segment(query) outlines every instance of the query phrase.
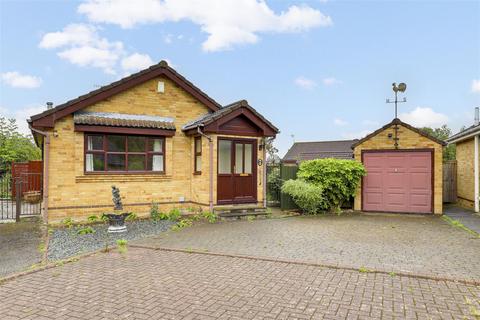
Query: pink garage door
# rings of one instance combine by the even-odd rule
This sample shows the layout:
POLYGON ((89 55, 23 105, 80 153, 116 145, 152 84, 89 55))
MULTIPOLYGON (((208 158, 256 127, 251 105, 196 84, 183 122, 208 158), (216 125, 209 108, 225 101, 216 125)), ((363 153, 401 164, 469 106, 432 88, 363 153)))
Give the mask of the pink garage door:
POLYGON ((432 153, 428 151, 415 152, 405 151, 400 151, 392 152, 388 152, 365 152, 363 155, 363 162, 367 172, 367 176, 363 178, 362 204, 364 211, 404 212, 411 213, 432 213, 432 153))

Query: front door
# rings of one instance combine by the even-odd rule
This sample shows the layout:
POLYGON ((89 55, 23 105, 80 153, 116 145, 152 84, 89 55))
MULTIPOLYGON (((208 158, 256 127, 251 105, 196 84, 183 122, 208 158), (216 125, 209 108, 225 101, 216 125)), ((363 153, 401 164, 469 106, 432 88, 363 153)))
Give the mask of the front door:
POLYGON ((218 145, 218 164, 217 187, 217 204, 256 203, 257 199, 256 194, 256 140, 219 138, 218 145))

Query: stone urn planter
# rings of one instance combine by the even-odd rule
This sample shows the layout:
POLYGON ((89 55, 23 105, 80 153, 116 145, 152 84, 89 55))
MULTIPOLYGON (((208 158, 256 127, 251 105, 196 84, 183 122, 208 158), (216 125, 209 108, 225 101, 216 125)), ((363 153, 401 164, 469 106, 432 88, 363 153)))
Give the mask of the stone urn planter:
POLYGON ((112 185, 112 200, 114 204, 114 212, 105 214, 108 219, 109 223, 108 233, 113 233, 126 232, 127 230, 125 223, 125 220, 129 213, 123 212, 123 206, 121 201, 120 192, 118 188, 112 185))

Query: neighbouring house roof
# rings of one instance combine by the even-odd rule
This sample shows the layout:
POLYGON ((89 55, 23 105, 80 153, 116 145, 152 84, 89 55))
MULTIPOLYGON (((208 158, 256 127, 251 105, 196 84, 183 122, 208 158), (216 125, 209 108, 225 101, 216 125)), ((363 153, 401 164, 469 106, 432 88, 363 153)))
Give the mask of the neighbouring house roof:
POLYGON ((171 130, 176 130, 173 118, 155 116, 114 113, 96 112, 76 112, 74 115, 74 124, 91 125, 96 125, 118 127, 152 128, 171 130))
POLYGON ((229 115, 234 115, 235 113, 242 114, 248 117, 253 121, 255 117, 264 126, 266 126, 275 134, 279 132, 278 128, 277 128, 270 122, 259 113, 252 107, 248 103, 246 100, 241 100, 225 106, 215 112, 206 114, 184 125, 182 128, 183 131, 190 131, 199 127, 206 128, 211 125, 223 118, 227 117, 229 115), (243 109, 245 112, 240 111, 243 109))
POLYGON ((343 140, 339 141, 327 141, 305 142, 295 142, 282 159, 285 162, 299 162, 309 160, 324 158, 351 159, 353 158, 353 152, 351 146, 358 140, 343 140))
POLYGON ((412 126, 404 122, 397 118, 395 118, 389 123, 388 123, 382 127, 361 139, 356 141, 352 146, 352 149, 366 141, 375 136, 381 132, 387 129, 393 125, 400 125, 425 137, 441 145, 445 146, 446 142, 433 136, 422 130, 412 126))
POLYGON ((169 66, 166 61, 163 61, 137 73, 131 75, 105 86, 50 109, 31 117, 28 121, 33 127, 42 128, 52 128, 55 121, 91 105, 108 98, 118 93, 126 90, 132 87, 159 76, 165 76, 203 103, 212 111, 218 111, 222 106, 169 66))
POLYGON ((456 143, 464 140, 469 139, 476 135, 480 135, 480 124, 476 125, 473 125, 458 133, 448 138, 447 141, 449 144, 452 143, 456 143))

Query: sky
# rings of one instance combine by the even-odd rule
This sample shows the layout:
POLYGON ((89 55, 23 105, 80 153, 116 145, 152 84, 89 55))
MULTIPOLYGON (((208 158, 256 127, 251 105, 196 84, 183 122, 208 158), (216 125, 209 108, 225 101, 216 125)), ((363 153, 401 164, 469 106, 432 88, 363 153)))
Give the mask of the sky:
POLYGON ((480 106, 480 1, 343 1, 327 0, 305 1, 207 0, 200 1, 170 0, 150 0, 20 1, 0 0, 0 115, 17 119, 21 130, 28 133, 25 118, 44 110, 47 100, 57 105, 163 60, 223 105, 243 99, 277 126, 281 131, 275 142, 282 157, 294 141, 342 140, 362 137, 394 119, 394 107, 384 99, 393 97, 392 82, 405 82, 408 90, 399 96, 408 100, 399 105, 399 118, 413 125, 436 127, 446 124, 455 132, 473 123, 474 107, 480 106))

